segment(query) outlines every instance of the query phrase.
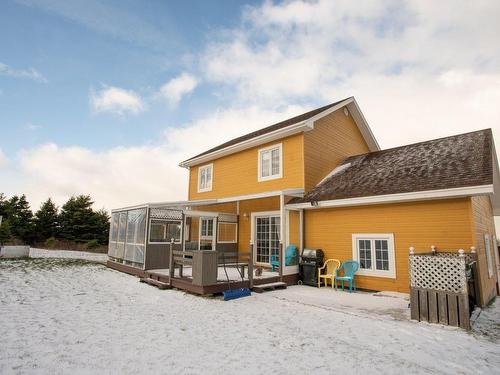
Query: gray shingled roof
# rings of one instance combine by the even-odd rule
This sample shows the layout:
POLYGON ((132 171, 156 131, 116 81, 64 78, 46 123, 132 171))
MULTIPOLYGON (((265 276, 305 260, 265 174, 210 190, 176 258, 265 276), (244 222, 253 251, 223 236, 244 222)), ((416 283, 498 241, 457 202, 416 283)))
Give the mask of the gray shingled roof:
POLYGON ((350 157, 342 162, 338 172, 330 176, 302 198, 294 199, 291 203, 331 200, 442 189, 493 184, 492 135, 491 129, 477 131, 443 138, 350 157))
POLYGON ((277 130, 305 121, 330 108, 342 102, 351 98, 350 97, 327 105, 316 109, 274 124, 244 135, 233 139, 208 150, 184 161, 183 163, 191 160, 211 153, 225 148, 256 137, 277 130))

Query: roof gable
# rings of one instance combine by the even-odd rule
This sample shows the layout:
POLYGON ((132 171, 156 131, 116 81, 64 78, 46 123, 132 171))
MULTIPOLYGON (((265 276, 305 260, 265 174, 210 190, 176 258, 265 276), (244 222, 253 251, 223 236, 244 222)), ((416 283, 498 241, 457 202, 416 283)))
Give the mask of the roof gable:
POLYGON ((238 146, 240 145, 242 149, 253 147, 254 144, 259 144, 258 140, 263 139, 262 143, 276 133, 275 139, 282 138, 297 132, 311 130, 315 121, 346 105, 352 114, 355 121, 372 149, 378 150, 379 147, 371 131, 354 98, 350 97, 285 120, 228 141, 184 161, 179 166, 186 167, 215 159, 225 151, 228 154, 239 151, 238 146), (243 146, 248 143, 248 147, 243 146), (295 131, 291 129, 295 127, 295 131))

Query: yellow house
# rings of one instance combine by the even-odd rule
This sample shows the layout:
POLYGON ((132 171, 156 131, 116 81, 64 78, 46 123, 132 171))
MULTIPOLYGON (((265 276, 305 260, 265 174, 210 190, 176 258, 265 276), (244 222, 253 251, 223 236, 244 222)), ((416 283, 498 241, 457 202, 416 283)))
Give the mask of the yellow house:
MULTIPOLYGON (((500 213, 499 185, 498 167, 492 134, 490 129, 384 150, 380 149, 355 99, 351 97, 289 119, 229 141, 182 162, 180 166, 189 170, 188 201, 148 205, 140 225, 136 223, 135 244, 146 238, 142 258, 137 246, 127 261, 128 242, 122 225, 129 219, 119 216, 123 209, 114 211, 110 242, 110 255, 112 262, 136 266, 145 271, 167 260, 161 247, 170 238, 175 238, 174 246, 181 251, 235 249, 242 253, 253 249, 253 266, 265 269, 271 268, 271 259, 280 253, 280 247, 295 245, 299 252, 306 248, 322 249, 326 258, 355 259, 361 266, 357 276, 359 288, 409 292, 408 259, 409 248, 414 247, 417 252, 428 252, 433 245, 440 251, 470 250, 474 246, 477 252, 481 303, 485 304, 496 295, 498 257, 493 216, 500 213), (165 206, 181 208, 180 218, 162 222, 150 211, 165 206), (124 249, 120 256, 120 243, 124 249)), ((297 280, 298 264, 282 264, 284 274, 291 283, 297 280)))

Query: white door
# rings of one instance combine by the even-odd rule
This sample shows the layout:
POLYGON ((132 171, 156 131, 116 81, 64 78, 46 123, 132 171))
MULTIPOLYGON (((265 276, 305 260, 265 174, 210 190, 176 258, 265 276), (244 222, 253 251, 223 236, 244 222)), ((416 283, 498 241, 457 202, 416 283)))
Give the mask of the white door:
POLYGON ((259 264, 270 264, 272 254, 278 257, 279 251, 280 217, 279 215, 273 215, 271 216, 256 216, 254 224, 254 242, 256 246, 255 251, 255 261, 259 264))
POLYGON ((215 235, 214 237, 215 219, 211 218, 202 217, 200 218, 199 248, 201 250, 215 250, 215 235))

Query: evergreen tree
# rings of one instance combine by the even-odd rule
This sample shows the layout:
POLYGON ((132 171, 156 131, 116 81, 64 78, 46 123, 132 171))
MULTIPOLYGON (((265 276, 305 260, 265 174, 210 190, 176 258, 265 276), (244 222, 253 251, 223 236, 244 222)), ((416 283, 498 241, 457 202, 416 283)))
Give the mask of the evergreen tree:
POLYGON ((58 229, 58 210, 56 206, 50 198, 42 204, 39 209, 36 213, 34 219, 34 228, 37 241, 44 241, 51 237, 56 237, 58 229))
POLYGON ((93 202, 90 196, 86 195, 79 195, 81 196, 72 197, 62 206, 60 216, 59 214, 60 232, 60 237, 69 241, 84 242, 91 240, 95 238, 93 231, 95 227, 94 213, 92 207, 93 202))
POLYGON ((94 213, 96 239, 98 240, 101 245, 107 245, 109 240, 110 218, 107 212, 103 209, 102 209, 94 213))
POLYGON ((14 195, 8 202, 7 218, 8 218, 10 224, 12 235, 26 243, 32 243, 34 239, 33 220, 33 214, 24 194, 19 197, 14 195))
POLYGON ((7 243, 11 240, 11 233, 9 221, 3 217, 2 222, 0 225, 0 245, 7 243))

